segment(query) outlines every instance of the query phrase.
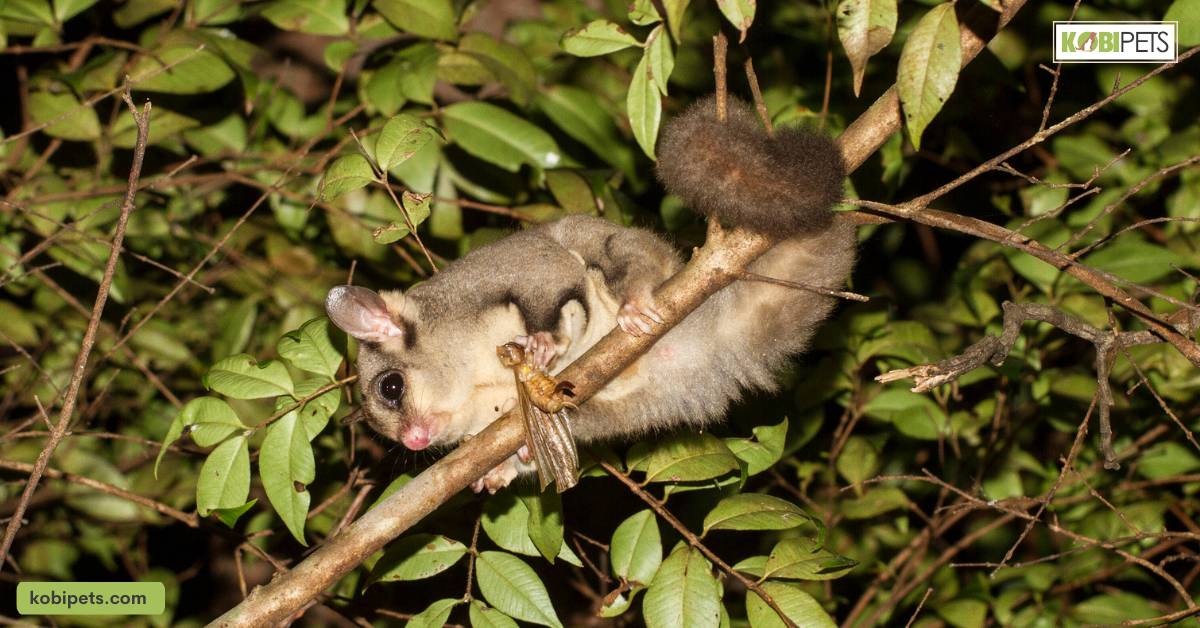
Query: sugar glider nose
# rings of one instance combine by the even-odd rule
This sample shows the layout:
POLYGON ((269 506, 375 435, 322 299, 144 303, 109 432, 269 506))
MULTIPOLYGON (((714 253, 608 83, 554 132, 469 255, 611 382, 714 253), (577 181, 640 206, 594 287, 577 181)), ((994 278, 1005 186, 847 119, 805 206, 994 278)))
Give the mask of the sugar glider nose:
POLYGON ((402 444, 407 448, 414 451, 422 450, 430 444, 431 436, 428 429, 418 425, 413 425, 408 428, 401 437, 402 444))

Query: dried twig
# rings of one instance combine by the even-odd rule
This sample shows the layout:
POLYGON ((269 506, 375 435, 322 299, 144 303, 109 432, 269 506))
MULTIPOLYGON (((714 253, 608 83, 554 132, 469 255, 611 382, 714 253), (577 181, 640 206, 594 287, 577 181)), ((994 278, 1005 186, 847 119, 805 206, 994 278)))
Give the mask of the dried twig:
POLYGON ((715 88, 717 117, 721 121, 726 120, 727 110, 727 74, 726 59, 728 43, 723 33, 719 31, 713 38, 715 88))
POLYGON ((772 597, 755 582, 747 578, 720 558, 666 508, 664 503, 651 495, 628 476, 602 459, 599 464, 608 474, 617 479, 649 506, 656 514, 670 525, 693 547, 701 552, 724 572, 761 598, 779 617, 787 626, 795 626, 794 622, 789 618, 772 597))
POLYGON ((127 85, 122 96, 136 123, 137 133, 132 163, 128 179, 128 187, 122 204, 109 255, 78 354, 72 369, 72 374, 58 416, 49 436, 32 469, 13 516, 5 530, 4 538, 0 543, 0 565, 4 562, 19 529, 27 506, 55 450, 66 432, 71 420, 100 322, 101 316, 106 304, 129 219, 134 207, 135 196, 145 154, 148 135, 151 104, 148 100, 139 114, 130 96, 127 85))
POLYGON ((743 280, 760 282, 792 288, 832 297, 861 302, 869 302, 869 297, 854 292, 838 290, 787 280, 775 278, 746 271, 738 273, 738 278, 743 280))
POLYGON ((955 380, 968 372, 989 362, 995 366, 1002 365, 1019 336, 1021 325, 1028 320, 1045 322, 1093 344, 1096 352, 1094 362, 1097 375, 1101 444, 1105 458, 1105 467, 1112 469, 1119 468, 1112 446, 1110 411, 1113 401, 1108 375, 1114 351, 1131 346, 1161 342, 1157 336, 1147 331, 1125 332, 1100 330, 1080 319, 1052 306, 1033 303, 1019 304, 1003 302, 1003 330, 1000 336, 988 335, 971 345, 960 354, 936 363, 898 369, 877 376, 876 380, 884 383, 912 378, 915 382, 912 392, 925 392, 935 387, 955 380))
POLYGON ((752 58, 748 54, 744 66, 745 72, 748 80, 756 109, 759 116, 769 137, 774 136, 774 128, 767 107, 763 98, 757 76, 755 72, 752 58))
MULTIPOLYGON (((49 478, 60 479, 129 501, 154 510, 164 515, 177 520, 192 528, 196 528, 200 526, 199 517, 194 513, 186 513, 162 503, 119 487, 84 476, 47 467, 42 470, 42 475, 49 478)), ((34 465, 14 461, 0 460, 0 469, 5 469, 30 474, 36 470, 34 465)))

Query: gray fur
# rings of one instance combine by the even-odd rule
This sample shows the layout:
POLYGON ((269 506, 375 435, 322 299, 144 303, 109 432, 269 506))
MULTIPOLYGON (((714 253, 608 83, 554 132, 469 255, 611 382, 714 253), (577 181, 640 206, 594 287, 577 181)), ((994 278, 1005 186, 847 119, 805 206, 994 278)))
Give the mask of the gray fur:
MULTIPOLYGON (((386 292, 379 295, 402 334, 361 345, 359 363, 365 410, 374 429, 397 441, 427 431, 432 445, 451 444, 482 429, 506 411, 514 395, 512 374, 495 358, 495 347, 523 334, 550 332, 559 354, 550 371, 560 370, 615 327, 620 305, 645 298, 682 265, 674 247, 649 231, 618 226, 596 217, 574 216, 520 232, 472 252, 406 293, 386 292), (395 409, 379 401, 375 382, 394 369, 405 374, 405 400, 395 409)), ((842 287, 856 259, 854 226, 828 212, 841 193, 842 165, 833 143, 819 136, 786 132, 767 139, 746 105, 733 101, 726 124, 717 128, 706 99, 668 125, 661 136, 659 175, 670 189, 707 214, 777 234, 784 239, 749 268, 753 273, 831 288, 842 287)), ((775 390, 777 373, 790 357, 805 350, 818 325, 831 311, 835 299, 798 289, 744 280, 721 290, 662 338, 642 357, 579 409, 573 424, 576 436, 586 441, 662 431, 683 424, 702 425, 717 418, 747 389, 775 390)), ((334 321, 358 320, 338 309, 334 321)), ((375 303, 359 292, 356 302, 375 303)))

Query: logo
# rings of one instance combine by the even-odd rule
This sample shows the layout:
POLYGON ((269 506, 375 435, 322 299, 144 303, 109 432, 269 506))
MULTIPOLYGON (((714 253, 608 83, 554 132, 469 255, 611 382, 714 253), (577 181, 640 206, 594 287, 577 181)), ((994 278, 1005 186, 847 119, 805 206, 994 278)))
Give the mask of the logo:
POLYGON ((1132 22, 1057 22, 1053 23, 1053 61, 1057 63, 1099 63, 1114 62, 1157 63, 1174 61, 1177 57, 1177 22, 1156 22, 1144 21, 1132 22))

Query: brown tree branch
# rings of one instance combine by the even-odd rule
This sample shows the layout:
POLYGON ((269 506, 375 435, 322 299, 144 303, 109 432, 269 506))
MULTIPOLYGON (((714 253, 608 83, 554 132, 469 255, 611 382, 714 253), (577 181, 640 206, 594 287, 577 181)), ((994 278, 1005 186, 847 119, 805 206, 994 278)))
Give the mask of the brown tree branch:
MULTIPOLYGON (((194 513, 186 513, 162 503, 119 487, 84 476, 47 467, 41 471, 46 478, 61 479, 144 506, 179 521, 192 528, 199 528, 199 517, 194 513)), ((0 469, 5 469, 30 474, 36 470, 35 465, 14 461, 0 460, 0 469)))
MULTIPOLYGON (((1004 227, 963 215, 912 206, 908 204, 898 206, 864 200, 845 199, 850 203, 890 216, 944 229, 952 230, 1012 247, 1037 258, 1074 277, 1137 316, 1160 338, 1171 344, 1186 358, 1195 365, 1200 366, 1200 346, 1183 334, 1174 326, 1162 320, 1146 306, 1120 287, 1116 286, 1106 274, 1095 269, 1078 263, 1063 254, 1057 253, 1036 241, 1020 235, 1004 227)), ((1189 304, 1182 304, 1188 308, 1195 308, 1189 304)))
POLYGON ((5 530, 4 538, 0 543, 0 565, 2 565, 22 524, 24 513, 53 454, 66 432, 71 420, 105 306, 113 279, 129 219, 135 205, 135 198, 147 144, 151 104, 147 100, 140 114, 130 97, 127 84, 122 96, 136 123, 137 133, 126 193, 122 203, 109 255, 93 306, 90 318, 82 340, 81 347, 72 369, 72 374, 58 416, 48 439, 31 470, 17 507, 5 530))
POLYGON ((883 383, 912 378, 915 384, 912 392, 924 392, 957 379, 968 372, 989 362, 995 366, 1003 364, 1009 352, 1018 339, 1022 324, 1029 320, 1045 322, 1093 344, 1096 352, 1094 361, 1097 375, 1100 437, 1106 468, 1113 469, 1119 468, 1113 448, 1110 415, 1113 400, 1108 376, 1114 352, 1130 346, 1162 342, 1159 338, 1148 331, 1126 332, 1101 330, 1072 315, 1050 305, 1032 303, 1018 304, 1006 301, 1002 304, 1003 312, 1002 332, 1000 336, 988 335, 971 345, 960 354, 936 363, 893 370, 874 378, 883 383))

